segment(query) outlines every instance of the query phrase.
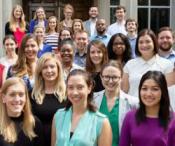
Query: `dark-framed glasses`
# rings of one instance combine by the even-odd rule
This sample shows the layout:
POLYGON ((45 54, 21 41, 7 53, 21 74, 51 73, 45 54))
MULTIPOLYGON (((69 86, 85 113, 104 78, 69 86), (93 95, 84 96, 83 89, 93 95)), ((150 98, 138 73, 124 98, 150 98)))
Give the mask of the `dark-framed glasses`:
POLYGON ((122 77, 118 76, 114 76, 102 75, 103 80, 107 82, 111 79, 113 82, 119 81, 118 80, 122 77))

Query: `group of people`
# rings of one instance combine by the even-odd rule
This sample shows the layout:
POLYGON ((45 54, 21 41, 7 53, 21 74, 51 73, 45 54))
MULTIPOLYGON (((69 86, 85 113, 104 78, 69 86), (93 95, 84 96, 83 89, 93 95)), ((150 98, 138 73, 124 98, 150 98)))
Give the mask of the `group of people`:
POLYGON ((1 87, 0 102, 0 146, 97 146, 175 146, 175 60, 175 53, 173 49, 173 33, 170 27, 161 27, 156 35, 151 29, 144 29, 137 33, 137 22, 130 18, 125 21, 125 15, 126 11, 124 6, 118 6, 116 9, 116 22, 108 27, 104 18, 98 18, 98 7, 94 6, 90 7, 89 12, 90 19, 84 22, 80 19, 72 19, 74 9, 72 5, 66 4, 64 8, 64 19, 60 23, 55 16, 50 16, 47 20, 43 7, 37 8, 34 17, 29 24, 26 23, 23 10, 21 6, 17 5, 13 8, 10 21, 6 23, 5 31, 6 35, 3 42, 6 55, 0 59, 0 83, 1 87))

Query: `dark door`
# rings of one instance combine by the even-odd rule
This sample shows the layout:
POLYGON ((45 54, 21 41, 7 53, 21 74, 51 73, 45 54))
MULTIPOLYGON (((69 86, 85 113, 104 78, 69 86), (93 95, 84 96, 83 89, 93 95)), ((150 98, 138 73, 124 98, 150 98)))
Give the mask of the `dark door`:
POLYGON ((24 12, 26 16, 26 20, 29 21, 33 18, 36 8, 41 6, 45 8, 47 18, 52 15, 57 16, 60 21, 62 20, 64 16, 63 15, 63 9, 64 5, 68 3, 72 5, 73 5, 74 9, 74 18, 79 18, 83 20, 83 21, 89 18, 88 13, 89 7, 93 5, 94 3, 94 1, 92 0, 23 0, 23 6, 24 12))

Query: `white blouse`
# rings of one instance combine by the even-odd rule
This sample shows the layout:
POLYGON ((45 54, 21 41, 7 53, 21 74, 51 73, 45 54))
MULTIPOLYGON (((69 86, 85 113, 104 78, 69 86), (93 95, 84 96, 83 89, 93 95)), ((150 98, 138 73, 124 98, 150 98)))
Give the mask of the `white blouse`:
POLYGON ((133 96, 138 97, 138 89, 141 77, 143 77, 141 76, 147 72, 147 71, 152 70, 160 71, 164 74, 166 74, 172 72, 174 67, 172 63, 168 60, 163 58, 158 55, 154 55, 150 60, 146 61, 141 57, 138 57, 127 62, 125 66, 124 67, 124 73, 127 73, 129 76, 129 90, 128 94, 133 96))

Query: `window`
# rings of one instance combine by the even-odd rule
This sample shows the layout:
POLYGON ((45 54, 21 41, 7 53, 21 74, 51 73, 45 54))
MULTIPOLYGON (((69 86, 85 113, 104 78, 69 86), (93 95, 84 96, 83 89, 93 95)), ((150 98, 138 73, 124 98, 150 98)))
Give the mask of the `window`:
POLYGON ((170 11, 171 9, 170 4, 170 0, 138 0, 138 18, 139 30, 140 30, 144 28, 150 28, 156 32, 157 32, 160 27, 165 26, 169 26, 170 24, 170 11))
POLYGON ((115 9, 118 4, 119 6, 120 0, 110 0, 110 22, 111 24, 115 22, 116 21, 115 14, 115 9))

